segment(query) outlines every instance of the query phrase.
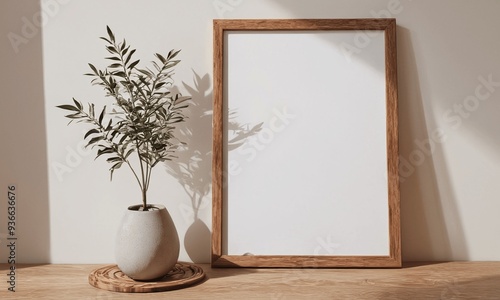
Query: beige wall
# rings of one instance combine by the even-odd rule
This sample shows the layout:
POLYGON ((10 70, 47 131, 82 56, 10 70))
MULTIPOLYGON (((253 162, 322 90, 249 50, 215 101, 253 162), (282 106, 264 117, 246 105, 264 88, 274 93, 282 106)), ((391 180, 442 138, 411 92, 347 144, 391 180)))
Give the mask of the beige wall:
MULTIPOLYGON (((191 154, 198 153, 202 159, 192 174, 198 184, 183 186, 162 167, 158 169, 151 190, 151 198, 167 206, 176 222, 183 247, 181 260, 209 261, 211 120, 202 114, 211 110, 212 50, 212 18, 345 18, 396 17, 398 24, 398 60, 400 96, 400 129, 403 256, 405 260, 500 260, 500 205, 499 198, 500 156, 500 40, 498 36, 500 1, 365 0, 361 1, 319 0, 307 1, 205 0, 172 1, 158 0, 136 1, 60 0, 42 1, 44 21, 39 25, 40 6, 38 1, 5 0, 0 2, 1 59, 0 104, 0 190, 5 191, 8 184, 18 185, 18 262, 101 263, 113 261, 113 238, 123 208, 138 201, 130 198, 140 194, 127 170, 118 170, 113 183, 109 182, 108 165, 79 148, 82 129, 76 126, 66 127, 66 121, 54 106, 72 99, 100 101, 103 92, 90 86, 85 76, 88 61, 103 66, 105 51, 98 37, 105 34, 105 26, 110 25, 118 36, 123 37, 138 50, 137 55, 145 62, 153 58, 150 54, 178 48, 182 50, 175 77, 181 92, 192 93, 197 105, 191 109, 191 117, 187 125, 197 133, 190 146, 191 154), (201 201, 196 222, 193 214, 192 201, 201 201)), ((3 243, 6 230, 5 203, 2 199, 0 203, 0 231, 3 243)), ((0 259, 4 261, 5 252, 0 250, 0 259)))

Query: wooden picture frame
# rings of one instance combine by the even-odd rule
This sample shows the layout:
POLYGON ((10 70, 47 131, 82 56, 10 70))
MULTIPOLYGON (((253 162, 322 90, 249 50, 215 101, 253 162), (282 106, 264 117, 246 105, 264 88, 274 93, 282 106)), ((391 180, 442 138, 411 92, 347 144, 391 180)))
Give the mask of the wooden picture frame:
MULTIPOLYGON (((212 232, 212 267, 363 267, 401 267, 400 207, 398 164, 398 145, 397 70, 396 47, 396 19, 306 19, 276 20, 214 20, 213 26, 214 34, 214 87, 213 94, 214 98, 213 105, 213 164, 212 171, 213 181, 212 194, 213 207, 212 232), (343 54, 346 59, 358 60, 358 54, 367 56, 367 60, 374 56, 380 57, 372 64, 377 65, 380 70, 372 71, 373 67, 370 62, 360 59, 359 66, 355 67, 360 73, 356 73, 353 78, 357 78, 365 72, 374 78, 374 82, 382 82, 386 85, 374 84, 375 97, 365 97, 351 96, 351 92, 355 94, 368 88, 364 85, 352 87, 341 94, 342 99, 336 99, 317 97, 313 99, 299 100, 293 100, 295 104, 305 100, 315 107, 315 112, 324 116, 321 120, 322 130, 315 130, 314 125, 306 131, 307 135, 313 131, 323 131, 325 139, 331 139, 324 147, 319 143, 323 140, 320 135, 316 135, 312 142, 319 145, 315 147, 316 151, 325 151, 321 148, 332 147, 333 152, 326 160, 336 156, 335 151, 339 148, 348 158, 351 152, 356 152, 358 156, 351 156, 351 161, 343 162, 339 160, 333 163, 325 171, 312 169, 310 173, 300 175, 304 184, 314 181, 326 180, 328 186, 328 174, 332 174, 333 181, 346 180, 340 187, 349 186, 348 191, 367 190, 362 193, 374 194, 375 201, 364 199, 361 195, 350 200, 348 194, 345 199, 337 195, 333 199, 342 198, 342 206, 337 203, 327 207, 335 207, 337 219, 342 219, 346 227, 333 225, 331 218, 324 216, 325 223, 336 230, 336 236, 353 237, 350 243, 345 243, 345 250, 319 251, 324 249, 318 246, 309 252, 293 253, 293 246, 286 246, 281 253, 279 248, 268 250, 263 248, 262 253, 257 252, 243 253, 244 250, 230 251, 229 243, 232 248, 237 248, 238 242, 233 246, 230 240, 241 236, 245 238, 248 233, 253 234, 251 238, 255 241, 252 245, 259 250, 259 238, 263 237, 262 244, 267 244, 276 240, 289 241, 291 236, 302 229, 306 230, 309 223, 315 223, 314 216, 319 215, 324 208, 322 201, 337 201, 330 199, 330 190, 325 186, 325 191, 319 190, 317 196, 306 201, 320 201, 309 204, 302 209, 296 208, 294 213, 301 210, 301 214, 311 213, 311 221, 306 221, 298 227, 293 227, 298 219, 302 219, 301 215, 292 220, 289 225, 285 224, 283 228, 292 228, 286 238, 270 238, 266 240, 264 236, 270 227, 264 227, 259 230, 256 225, 263 219, 261 215, 254 217, 253 221, 238 225, 238 228, 244 228, 239 232, 231 233, 232 229, 228 224, 238 224, 238 222, 245 222, 245 211, 240 212, 237 207, 242 206, 258 209, 262 212, 268 210, 268 204, 277 199, 276 194, 269 193, 270 199, 266 199, 262 208, 254 207, 260 205, 241 201, 236 205, 231 205, 228 209, 228 203, 234 203, 239 196, 234 194, 241 190, 241 198, 255 200, 248 195, 253 193, 252 189, 246 190, 245 184, 252 185, 253 181, 247 178, 263 177, 268 176, 274 180, 280 176, 287 177, 290 172, 285 170, 281 175, 278 167, 268 174, 264 168, 257 170, 251 170, 252 166, 256 166, 260 163, 255 159, 247 167, 248 173, 261 174, 256 176, 246 178, 233 176, 228 183, 228 158, 231 154, 228 149, 229 140, 228 131, 235 124, 229 122, 229 103, 238 103, 247 108, 255 102, 251 101, 228 100, 228 92, 232 95, 246 95, 255 93, 254 86, 269 84, 270 87, 262 87, 268 92, 274 92, 274 83, 270 84, 275 78, 288 77, 288 73, 296 72, 296 58, 289 58, 290 64, 282 64, 276 69, 272 69, 274 63, 289 52, 293 53, 294 46, 283 46, 276 44, 278 48, 282 47, 277 54, 273 54, 271 61, 263 62, 261 68, 266 68, 266 72, 250 75, 247 69, 242 70, 238 69, 240 65, 246 68, 253 67, 248 65, 267 59, 267 53, 273 52, 273 42, 282 38, 289 42, 293 45, 304 45, 313 47, 312 52, 317 49, 326 50, 325 61, 329 64, 330 54, 334 52, 343 54), (335 40, 340 34, 352 42, 330 47, 329 39, 335 40), (373 241, 373 250, 379 246, 381 250, 374 250, 374 254, 368 241, 373 234, 369 231, 375 228, 380 228, 384 230, 372 231, 382 239, 373 241), (334 111, 339 107, 355 113, 339 113, 334 118, 331 112, 325 113, 321 110, 334 111), (367 157, 363 165, 356 168, 351 168, 358 160, 359 155, 364 157, 365 153, 367 157), (345 141, 339 138, 330 138, 328 133, 331 131, 339 132, 339 136, 347 137, 345 141), (275 71, 279 71, 278 75, 267 80, 262 80, 259 75, 274 74, 275 71), (376 40, 381 44, 374 49, 375 55, 370 53, 371 42, 376 40), (255 60, 247 61, 247 59, 259 55, 261 47, 265 47, 262 56, 255 60), (239 219, 233 222, 231 218, 233 211, 238 211, 239 219), (364 134, 371 131, 372 127, 380 129, 373 135, 364 134), (343 168, 338 169, 334 167, 339 161, 341 165, 346 164, 343 168), (355 141, 349 149, 351 140, 358 140, 360 144, 359 149, 355 141), (239 183, 237 188, 231 188, 232 181, 239 183), (372 225, 370 217, 379 214, 380 218, 373 217, 373 223, 378 225, 372 225), (370 121, 372 110, 377 117, 370 121), (356 247, 362 243, 364 248, 358 251, 356 247), (376 207, 371 211, 370 206, 377 201, 376 207), (302 39, 305 35, 306 40, 294 41, 296 37, 302 39), (331 128, 328 122, 324 121, 325 117, 331 120, 331 128), (349 133, 352 126, 358 128, 353 130, 354 134, 349 133), (323 172, 326 176, 314 176, 323 172), (361 103, 359 107, 354 106, 357 102, 361 103), (368 175, 372 171, 376 176, 368 175), (343 206, 342 211, 336 209, 343 206), (317 206, 318 212, 313 211, 317 206), (373 136, 373 150, 371 146, 373 136), (377 156, 371 152, 378 152, 377 156), (352 179, 345 179, 344 175, 352 179), (285 68, 290 65, 290 70, 285 68), (351 210, 353 215, 348 215, 351 210), (242 88, 240 92, 239 88, 240 84, 242 88), (353 208, 349 207, 352 202, 353 208), (315 43, 321 46, 316 47, 315 43), (242 77, 242 82, 238 81, 242 77), (377 179, 372 181, 372 177, 377 179), (344 118, 347 114, 348 118, 344 118)), ((348 63, 341 62, 337 71, 337 67, 322 69, 321 59, 316 66, 322 70, 317 74, 308 70, 298 74, 305 74, 303 78, 309 80, 309 86, 315 86, 316 80, 327 84, 321 84, 314 88, 316 95, 330 94, 329 82, 342 81, 344 77, 349 77, 351 70, 348 63), (334 69, 333 76, 337 76, 335 80, 325 81, 330 75, 325 76, 325 72, 329 72, 334 69), (340 69, 341 65, 348 68, 340 69), (323 87, 324 91, 319 90, 323 87)), ((263 123, 255 122, 242 127, 240 133, 243 132, 247 137, 260 132, 263 123)), ((297 136, 304 137, 304 134, 299 134, 302 129, 299 125, 289 128, 286 136, 297 136)), ((287 156, 290 149, 295 149, 294 145, 287 144, 275 157, 278 161, 281 156, 287 156)), ((301 189, 297 186, 295 176, 291 179, 291 183, 285 186, 287 190, 301 189)), ((274 138, 272 146, 279 149, 281 141, 288 141, 283 133, 283 139, 274 138)), ((298 153, 296 157, 311 159, 315 159, 315 152, 304 155, 298 153)), ((326 241, 330 242, 328 237, 318 235, 315 240, 321 244, 326 241)), ((266 187, 274 187, 274 185, 265 185, 258 191, 263 191, 259 197, 266 196, 266 187)), ((313 53, 305 58, 313 60, 322 53, 313 53)), ((250 108, 255 114, 260 114, 260 107, 250 108)), ((266 101, 257 100, 255 105, 266 105, 266 101)), ((314 123, 315 118, 307 119, 304 124, 314 123)), ((267 157, 274 153, 270 150, 261 155, 267 157)), ((276 224, 280 223, 281 217, 288 214, 284 213, 276 220, 276 224)), ((267 141, 272 133, 267 127, 267 141)), ((288 209, 288 202, 283 202, 282 207, 288 209)), ((296 83, 290 87, 290 90, 297 89, 296 83)), ((293 202, 295 207, 301 206, 300 202, 293 202)), ((280 89, 285 90, 289 87, 280 85, 280 89)), ((236 112, 246 114, 248 109, 236 112)), ((319 159, 319 163, 315 161, 314 166, 322 165, 319 159)), ((280 245, 281 241, 276 241, 277 248, 280 245)), ((299 160, 290 160, 290 163, 295 163, 299 160)), ((291 191, 289 195, 293 196, 295 192, 291 191)), ((273 99, 281 94, 273 95, 273 99)), ((302 166, 308 166, 306 161, 302 166)), ((260 154, 255 149, 254 153, 260 154)), ((316 186, 312 186, 313 192, 316 186)), ((326 185, 317 184, 321 187, 326 185)), ((338 89, 342 89, 341 85, 338 89)), ((272 168, 271 164, 267 164, 272 168)))

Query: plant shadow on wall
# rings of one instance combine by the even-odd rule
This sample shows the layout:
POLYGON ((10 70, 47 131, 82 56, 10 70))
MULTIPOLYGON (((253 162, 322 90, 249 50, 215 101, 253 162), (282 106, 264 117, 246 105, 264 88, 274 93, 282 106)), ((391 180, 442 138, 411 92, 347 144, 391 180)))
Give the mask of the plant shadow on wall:
MULTIPOLYGON (((212 100, 211 81, 208 73, 202 77, 194 71, 194 81, 192 86, 183 82, 183 86, 192 99, 186 113, 188 118, 184 125, 177 129, 176 135, 185 145, 176 151, 177 159, 165 163, 166 171, 176 179, 189 197, 190 205, 181 204, 179 208, 186 222, 192 222, 185 234, 184 243, 185 250, 193 262, 210 262, 211 231, 200 218, 201 212, 209 208, 210 204, 208 197, 211 191, 212 177, 211 171, 212 165, 212 100)), ((233 150, 243 145, 246 139, 260 131, 262 123, 252 126, 239 124, 235 119, 237 115, 233 110, 230 114, 227 130, 233 133, 232 137, 228 142, 228 151, 233 150)))
MULTIPOLYGON (((433 140, 433 129, 424 107, 429 101, 422 98, 422 89, 419 78, 425 78, 425 73, 419 74, 419 70, 425 71, 425 61, 421 62, 416 60, 414 48, 412 44, 411 30, 397 25, 398 86, 399 102, 399 134, 400 156, 403 161, 400 165, 401 212, 402 244, 403 260, 426 260, 467 259, 469 255, 464 230, 450 176, 447 172, 446 162, 441 145, 433 140), (421 67, 418 63, 424 63, 421 67)), ((337 12, 333 15, 326 18, 340 18, 346 15, 361 14, 376 18, 396 18, 400 14, 410 10, 416 1, 402 1, 395 4, 391 1, 384 1, 378 9, 360 8, 353 4, 341 5, 336 1, 313 0, 308 2, 273 0, 273 4, 277 5, 293 17, 316 16, 322 12, 337 12)), ((370 35, 361 30, 351 43, 343 46, 349 57, 356 60, 361 57, 356 54, 364 52, 371 43, 370 35)), ((482 122, 494 122, 488 118, 482 122)), ((490 132, 489 128, 480 132, 490 132)))

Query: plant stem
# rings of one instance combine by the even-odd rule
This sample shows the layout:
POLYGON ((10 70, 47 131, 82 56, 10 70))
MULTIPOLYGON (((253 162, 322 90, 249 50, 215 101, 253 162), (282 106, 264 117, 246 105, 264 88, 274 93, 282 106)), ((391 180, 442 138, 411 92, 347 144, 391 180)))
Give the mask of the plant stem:
POLYGON ((141 172, 142 186, 141 185, 142 194, 143 210, 147 211, 147 200, 146 196, 147 190, 145 172, 143 164, 143 161, 140 155, 139 146, 138 142, 136 142, 137 151, 137 155, 138 155, 141 172))
POLYGON ((142 190, 143 207, 143 211, 147 211, 147 203, 146 199, 147 195, 147 191, 144 187, 142 190))
POLYGON ((139 178, 138 177, 138 176, 128 160, 127 158, 125 161, 133 173, 142 191, 143 189, 143 188, 139 178))
POLYGON ((146 176, 146 186, 149 187, 152 170, 152 167, 148 167, 147 173, 146 176))

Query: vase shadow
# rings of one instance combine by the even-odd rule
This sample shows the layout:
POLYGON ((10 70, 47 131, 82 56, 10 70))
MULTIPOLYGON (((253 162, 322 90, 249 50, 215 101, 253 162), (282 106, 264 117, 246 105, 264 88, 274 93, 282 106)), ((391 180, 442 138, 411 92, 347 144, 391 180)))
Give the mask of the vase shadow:
POLYGON ((185 233, 184 242, 184 246, 187 253, 192 261, 197 263, 202 262, 206 262, 210 261, 211 231, 203 221, 197 218, 189 227, 185 233))

